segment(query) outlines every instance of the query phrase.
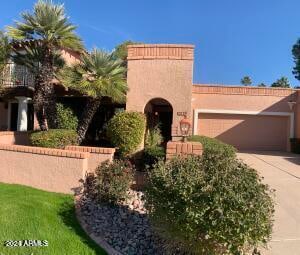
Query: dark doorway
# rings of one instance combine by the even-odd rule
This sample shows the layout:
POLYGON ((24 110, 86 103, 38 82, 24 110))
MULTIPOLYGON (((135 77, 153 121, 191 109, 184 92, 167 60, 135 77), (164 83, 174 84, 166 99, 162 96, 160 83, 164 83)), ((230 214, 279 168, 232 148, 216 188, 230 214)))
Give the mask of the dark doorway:
POLYGON ((18 114, 18 103, 11 103, 10 120, 10 130, 13 131, 17 131, 18 114))
POLYGON ((34 128, 34 108, 32 103, 30 103, 29 105, 28 103, 27 116, 27 130, 33 130, 34 128))
POLYGON ((171 105, 167 100, 160 98, 157 98, 150 100, 145 107, 144 111, 147 117, 147 127, 149 128, 154 127, 157 125, 159 125, 162 135, 164 139, 164 143, 172 139, 171 133, 171 129, 173 116, 173 109, 171 105))

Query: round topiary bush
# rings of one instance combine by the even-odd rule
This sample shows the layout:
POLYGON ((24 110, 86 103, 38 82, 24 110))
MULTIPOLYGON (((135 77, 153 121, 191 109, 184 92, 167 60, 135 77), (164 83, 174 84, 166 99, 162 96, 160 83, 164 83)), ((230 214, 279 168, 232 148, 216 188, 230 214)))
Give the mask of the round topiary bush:
POLYGON ((134 170, 132 165, 129 161, 121 160, 116 160, 112 162, 105 162, 100 165, 96 170, 95 175, 96 173, 95 180, 95 193, 98 201, 105 203, 117 204, 127 199, 128 197, 128 191, 130 187, 133 182, 133 174, 134 170))
POLYGON ((39 131, 31 133, 30 137, 30 141, 32 146, 42 147, 53 148, 58 148, 62 149, 69 145, 78 145, 77 138, 77 134, 75 130, 55 129, 50 130, 46 131, 39 131))
POLYGON ((63 129, 76 130, 78 125, 78 119, 77 117, 71 108, 63 105, 64 104, 59 103, 58 102, 56 106, 57 110, 58 128, 59 129, 63 129))
POLYGON ((145 117, 142 113, 134 112, 127 112, 123 111, 116 114, 109 122, 107 128, 107 135, 113 145, 117 147, 119 152, 121 156, 127 156, 135 152, 143 141, 145 129, 145 117))
POLYGON ((181 158, 176 158, 166 163, 160 161, 149 174, 148 185, 145 192, 145 200, 146 206, 150 213, 150 218, 157 232, 167 240, 169 245, 189 254, 241 254, 262 244, 266 244, 271 235, 273 222, 274 204, 272 196, 273 191, 263 183, 255 170, 237 160, 232 160, 223 166, 218 166, 214 168, 207 167, 208 161, 200 157, 190 156, 185 159, 181 158))

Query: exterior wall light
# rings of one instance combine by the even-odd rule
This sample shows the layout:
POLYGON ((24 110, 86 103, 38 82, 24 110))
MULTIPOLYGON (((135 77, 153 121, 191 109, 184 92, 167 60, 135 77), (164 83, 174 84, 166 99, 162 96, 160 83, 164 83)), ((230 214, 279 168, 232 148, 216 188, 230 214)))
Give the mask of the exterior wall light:
POLYGON ((183 141, 184 142, 188 141, 187 140, 187 136, 188 136, 191 125, 191 123, 189 119, 185 116, 184 117, 180 122, 180 130, 182 135, 183 141))
POLYGON ((294 101, 289 101, 288 104, 291 111, 293 110, 294 105, 296 105, 296 102, 294 101))

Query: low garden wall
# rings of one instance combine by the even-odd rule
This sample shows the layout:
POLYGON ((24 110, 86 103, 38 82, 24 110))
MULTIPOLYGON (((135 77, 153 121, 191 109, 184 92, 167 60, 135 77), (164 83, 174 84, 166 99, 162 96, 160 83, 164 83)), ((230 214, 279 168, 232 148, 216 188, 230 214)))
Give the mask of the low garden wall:
POLYGON ((93 172, 98 165, 107 160, 112 161, 115 150, 114 148, 107 148, 76 146, 69 146, 64 149, 57 149, 36 147, 20 145, 15 145, 15 143, 22 142, 26 143, 27 132, 0 132, 0 156, 1 160, 0 169, 0 182, 26 185, 48 191, 64 193, 77 193, 82 188, 82 182, 88 172, 93 172))
POLYGON ((90 153, 90 156, 88 162, 88 172, 94 172, 97 167, 103 162, 108 160, 112 162, 115 151, 115 148, 107 148, 97 147, 77 146, 67 146, 65 149, 67 150, 79 152, 86 152, 90 153))
POLYGON ((1 131, 0 134, 0 144, 7 144, 14 145, 12 144, 25 145, 30 145, 28 132, 16 131, 1 131))
POLYGON ((81 184, 80 181, 83 179, 88 168, 88 163, 89 153, 54 149, 16 145, 6 145, 0 144, 0 156, 1 160, 0 169, 0 182, 19 184, 25 185, 53 192, 70 193, 76 192, 80 188, 81 184))

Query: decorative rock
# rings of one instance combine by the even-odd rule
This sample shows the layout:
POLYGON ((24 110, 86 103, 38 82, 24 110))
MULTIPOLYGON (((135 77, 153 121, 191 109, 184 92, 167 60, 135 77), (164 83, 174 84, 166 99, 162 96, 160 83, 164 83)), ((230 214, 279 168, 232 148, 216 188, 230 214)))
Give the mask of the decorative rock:
MULTIPOLYGON (((142 199, 143 195, 143 192, 137 192, 130 190, 128 194, 130 198, 121 205, 117 206, 113 206, 105 204, 99 204, 86 196, 82 196, 79 202, 79 206, 83 220, 95 235, 99 236, 116 250, 123 254, 138 255, 144 255, 151 254, 162 255, 168 253, 164 249, 164 240, 161 239, 156 235, 151 227, 147 212, 147 211, 144 207, 144 203, 142 199)), ((180 254, 177 251, 176 254, 180 254)))

